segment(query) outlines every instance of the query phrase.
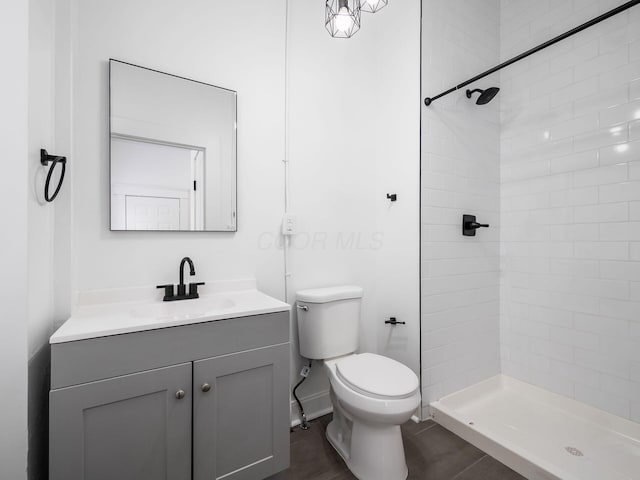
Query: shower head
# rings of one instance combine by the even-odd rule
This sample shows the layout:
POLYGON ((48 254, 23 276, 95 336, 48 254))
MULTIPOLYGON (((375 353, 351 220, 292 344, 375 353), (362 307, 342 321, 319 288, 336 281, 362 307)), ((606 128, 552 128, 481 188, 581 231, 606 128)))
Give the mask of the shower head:
POLYGON ((467 90, 466 93, 467 98, 471 98, 473 93, 480 92, 480 96, 478 98, 476 102, 477 105, 483 105, 488 103, 496 96, 500 89, 497 87, 491 87, 484 90, 481 89, 467 90))

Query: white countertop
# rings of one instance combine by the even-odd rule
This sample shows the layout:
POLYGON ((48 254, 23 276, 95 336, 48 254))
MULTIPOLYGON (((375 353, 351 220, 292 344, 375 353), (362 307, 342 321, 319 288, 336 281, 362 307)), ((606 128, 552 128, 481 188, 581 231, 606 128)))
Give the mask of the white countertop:
POLYGON ((146 287, 130 289, 118 289, 84 292, 79 295, 77 305, 72 315, 50 338, 50 343, 54 344, 100 337, 227 319, 287 311, 291 309, 290 305, 267 295, 257 290, 255 280, 237 280, 226 282, 208 282, 200 288, 200 299, 162 302, 163 291, 152 287, 146 287))

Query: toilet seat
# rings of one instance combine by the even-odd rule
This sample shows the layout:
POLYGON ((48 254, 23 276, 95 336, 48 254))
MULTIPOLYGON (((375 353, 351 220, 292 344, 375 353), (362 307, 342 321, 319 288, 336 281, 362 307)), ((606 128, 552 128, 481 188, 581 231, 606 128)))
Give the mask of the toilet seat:
POLYGON ((349 356, 336 362, 336 374, 343 383, 357 392, 368 397, 384 399, 401 399, 411 397, 419 388, 419 380, 413 371, 404 365, 390 358, 370 353, 364 353, 349 356))

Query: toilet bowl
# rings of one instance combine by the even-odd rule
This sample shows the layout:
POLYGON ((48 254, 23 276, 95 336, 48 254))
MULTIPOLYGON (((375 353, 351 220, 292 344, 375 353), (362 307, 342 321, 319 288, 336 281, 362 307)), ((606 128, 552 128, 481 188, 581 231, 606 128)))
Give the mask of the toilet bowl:
POLYGON ((409 420, 420 403, 419 382, 413 371, 395 360, 375 354, 366 353, 350 355, 336 359, 326 360, 324 364, 330 380, 331 390, 331 398, 334 409, 334 416, 326 432, 329 441, 342 457, 349 468, 359 480, 405 480, 408 474, 402 441, 400 425, 409 420))
POLYGON ((360 304, 363 290, 355 285, 297 291, 298 330, 301 356, 311 359, 322 360, 330 382, 330 392, 333 409, 333 421, 328 425, 326 434, 329 442, 342 457, 353 474, 360 480, 405 480, 408 472, 405 458, 400 425, 410 419, 420 403, 419 380, 415 373, 403 364, 387 357, 371 353, 355 353, 358 347, 360 304))

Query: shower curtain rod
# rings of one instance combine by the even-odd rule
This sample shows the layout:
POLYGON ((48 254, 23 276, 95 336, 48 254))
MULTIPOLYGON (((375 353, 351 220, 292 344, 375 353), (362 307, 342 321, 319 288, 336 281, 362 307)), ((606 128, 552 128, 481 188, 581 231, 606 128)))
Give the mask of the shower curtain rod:
POLYGON ((636 5, 640 4, 640 0, 634 0, 625 3, 613 9, 554 38, 508 60, 452 88, 433 97, 426 97, 424 100, 425 105, 428 106, 435 100, 467 86, 472 83, 531 55, 546 48, 571 36, 603 21, 636 5))

